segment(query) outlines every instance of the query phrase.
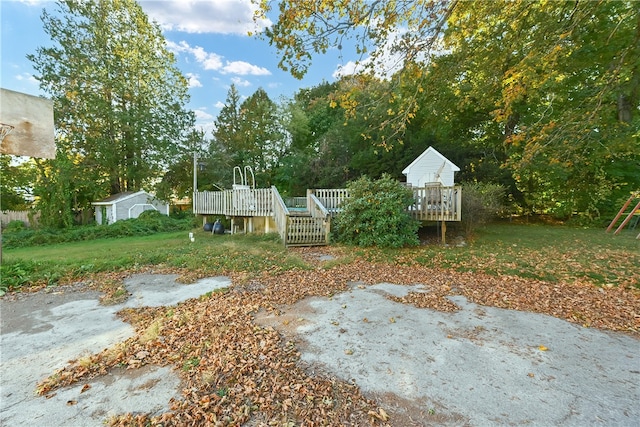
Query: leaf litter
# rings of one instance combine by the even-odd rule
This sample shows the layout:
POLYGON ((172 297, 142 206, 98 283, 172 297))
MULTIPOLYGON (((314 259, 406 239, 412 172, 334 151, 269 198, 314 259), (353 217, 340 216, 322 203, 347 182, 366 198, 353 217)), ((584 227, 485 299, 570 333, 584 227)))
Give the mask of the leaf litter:
MULTIPOLYGON (((353 282, 365 286, 383 282, 404 285, 420 285, 420 292, 411 292, 403 297, 388 296, 392 300, 424 308, 449 312, 459 309, 447 296, 462 295, 477 304, 546 314, 585 326, 624 332, 640 338, 640 291, 631 287, 599 288, 585 280, 575 280, 570 283, 554 283, 508 275, 496 276, 474 272, 460 272, 417 265, 366 261, 361 257, 351 257, 347 263, 315 263, 307 248, 294 250, 314 268, 285 271, 266 271, 258 274, 230 273, 233 285, 227 292, 216 292, 170 307, 125 309, 118 312, 122 319, 132 324, 136 331, 134 337, 94 355, 72 362, 39 384, 37 392, 46 396, 60 387, 105 374, 114 367, 133 369, 149 364, 174 367, 184 381, 180 399, 171 400, 171 411, 155 416, 147 414, 124 414, 108 419, 110 426, 182 425, 275 425, 393 425, 393 413, 361 393, 357 385, 334 378, 306 372, 299 364, 300 358, 295 342, 288 341, 273 328, 255 325, 253 318, 262 309, 279 315, 283 308, 309 296, 329 297, 346 290, 353 282)), ((196 272, 172 271, 185 274, 190 282, 200 277, 196 272)), ((343 255, 328 248, 323 248, 339 256, 343 255)))

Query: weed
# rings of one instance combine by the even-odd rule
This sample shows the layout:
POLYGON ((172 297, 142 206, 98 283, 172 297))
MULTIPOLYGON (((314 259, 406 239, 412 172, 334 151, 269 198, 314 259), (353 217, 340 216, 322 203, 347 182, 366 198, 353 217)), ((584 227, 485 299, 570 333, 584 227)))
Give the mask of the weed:
POLYGON ((197 367, 200 363, 200 359, 196 357, 194 357, 185 361, 183 365, 182 370, 186 372, 190 371, 192 368, 197 367))
POLYGON ((145 344, 157 340, 160 335, 162 328, 162 319, 156 319, 150 324, 140 338, 140 343, 145 344))

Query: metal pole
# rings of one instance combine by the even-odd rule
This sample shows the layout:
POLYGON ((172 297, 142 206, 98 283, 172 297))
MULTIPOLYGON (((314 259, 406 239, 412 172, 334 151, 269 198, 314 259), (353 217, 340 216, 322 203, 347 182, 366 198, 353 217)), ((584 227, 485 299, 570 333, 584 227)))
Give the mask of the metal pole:
POLYGON ((197 155, 197 151, 194 150, 193 157, 193 188, 194 196, 197 191, 197 159, 198 159, 197 155))

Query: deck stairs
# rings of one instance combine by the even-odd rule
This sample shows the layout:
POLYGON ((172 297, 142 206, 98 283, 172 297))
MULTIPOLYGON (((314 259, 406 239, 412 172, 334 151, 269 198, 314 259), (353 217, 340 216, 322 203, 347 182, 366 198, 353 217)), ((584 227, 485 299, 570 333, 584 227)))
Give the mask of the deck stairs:
POLYGON ((311 201, 312 206, 309 208, 309 197, 293 197, 285 199, 285 205, 287 208, 286 224, 283 239, 286 246, 320 246, 329 244, 330 225, 331 218, 327 211, 319 202, 311 201))

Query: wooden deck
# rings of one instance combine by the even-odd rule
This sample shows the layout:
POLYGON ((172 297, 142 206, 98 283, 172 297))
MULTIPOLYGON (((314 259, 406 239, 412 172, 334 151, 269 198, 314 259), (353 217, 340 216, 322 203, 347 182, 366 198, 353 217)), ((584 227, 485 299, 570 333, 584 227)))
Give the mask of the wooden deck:
MULTIPOLYGON (((268 223, 272 221, 286 246, 307 246, 326 245, 329 240, 331 218, 340 213, 342 204, 349 196, 347 189, 308 189, 306 197, 296 197, 283 199, 274 185, 270 188, 254 189, 240 189, 208 192, 195 192, 193 196, 193 213, 203 215, 224 215, 232 219, 264 217, 268 229, 268 223)), ((421 188, 413 188, 415 203, 406 208, 413 218, 422 221, 461 221, 461 188, 457 186, 453 187, 432 186, 421 188)))

